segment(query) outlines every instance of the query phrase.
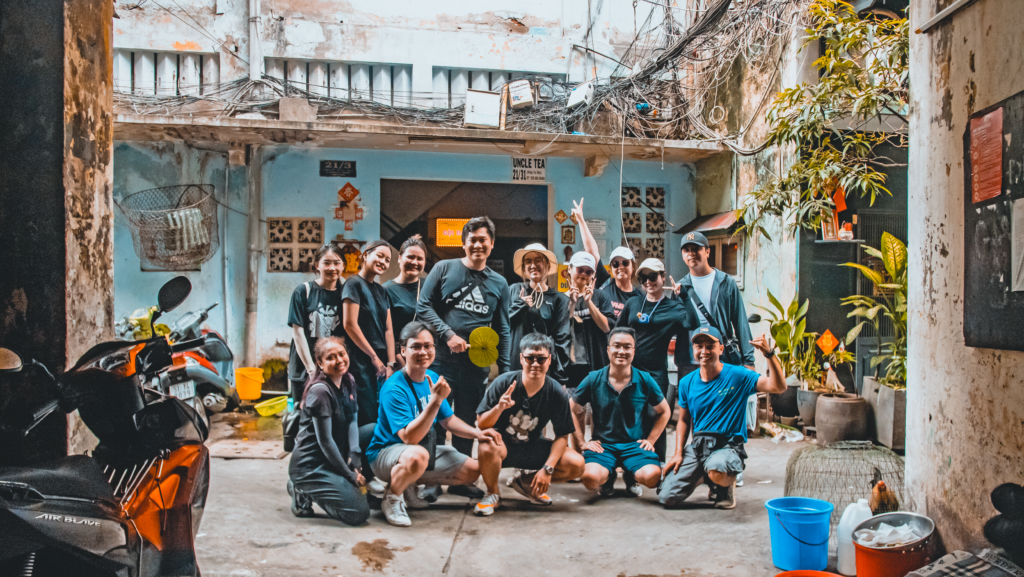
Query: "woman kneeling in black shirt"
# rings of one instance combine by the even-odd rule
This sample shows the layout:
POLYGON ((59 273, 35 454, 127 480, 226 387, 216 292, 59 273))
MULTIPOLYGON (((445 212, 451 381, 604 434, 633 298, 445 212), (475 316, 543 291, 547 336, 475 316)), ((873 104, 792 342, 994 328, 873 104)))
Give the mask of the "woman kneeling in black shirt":
POLYGON ((370 516, 364 488, 365 480, 359 471, 361 458, 357 422, 358 409, 356 387, 353 377, 348 372, 350 361, 343 341, 336 336, 319 339, 315 347, 314 358, 319 370, 306 382, 302 398, 299 431, 289 467, 288 491, 292 498, 291 510, 296 517, 308 517, 313 515, 312 503, 316 503, 331 517, 349 525, 363 524, 370 516))

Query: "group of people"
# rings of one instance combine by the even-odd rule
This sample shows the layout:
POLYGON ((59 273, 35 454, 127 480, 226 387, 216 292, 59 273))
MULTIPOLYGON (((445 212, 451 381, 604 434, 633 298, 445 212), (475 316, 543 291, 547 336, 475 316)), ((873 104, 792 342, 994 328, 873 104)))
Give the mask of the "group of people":
POLYGON ((503 468, 516 469, 507 485, 537 506, 551 506, 550 483, 579 481, 597 496, 612 496, 620 468, 629 496, 657 488, 661 504, 677 508, 703 482, 717 508, 734 508, 736 479, 744 468, 747 398, 756 392, 784 392, 783 370, 764 336, 752 340, 739 292, 730 276, 709 266, 709 241, 699 232, 685 234, 680 248, 689 271, 679 284, 667 277, 663 262, 649 257, 638 266, 631 250, 621 246, 610 252, 610 275, 603 265, 597 242, 588 230, 580 202, 573 210, 585 248, 569 260, 570 289, 563 293, 547 283, 557 265, 554 253, 537 243, 515 252, 513 268, 524 280, 511 286, 486 264, 495 242, 495 227, 488 217, 471 218, 462 231, 464 258, 438 261, 423 280, 427 248, 417 235, 398 249, 399 277, 382 285, 376 279, 391 267, 392 249, 385 241, 370 242, 364 250, 358 274, 342 281, 343 258, 333 245, 325 245, 315 257, 317 279, 295 288, 288 319, 294 333, 288 372, 301 421, 290 465, 288 487, 295 516, 311 516, 313 502, 335 519, 354 526, 369 518, 368 491, 378 496, 387 522, 400 526, 411 525, 407 509, 427 508, 447 485, 449 493, 473 498, 475 515, 490 516, 501 506, 499 475, 503 468), (490 369, 472 363, 468 354, 470 332, 488 326, 498 334, 497 376, 488 384, 490 369), (668 457, 665 431, 677 403, 680 410, 674 453, 668 457), (680 381, 669 383, 668 354, 673 337, 680 381), (769 359, 767 377, 752 371, 755 349, 769 359))

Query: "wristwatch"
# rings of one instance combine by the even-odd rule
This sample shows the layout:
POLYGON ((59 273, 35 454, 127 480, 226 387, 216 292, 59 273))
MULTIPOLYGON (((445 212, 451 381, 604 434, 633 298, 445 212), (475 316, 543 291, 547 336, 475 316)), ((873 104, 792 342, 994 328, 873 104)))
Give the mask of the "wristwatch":
POLYGON ((777 350, 773 349, 772 350, 766 353, 764 353, 764 358, 768 359, 776 355, 776 351, 777 350))
POLYGON ((386 367, 394 371, 396 371, 400 369, 400 364, 396 361, 391 362, 387 363, 386 367))
POLYGON ((553 474, 555 470, 554 467, 553 467, 549 465, 545 465, 542 467, 545 472, 550 475, 554 475, 553 474))

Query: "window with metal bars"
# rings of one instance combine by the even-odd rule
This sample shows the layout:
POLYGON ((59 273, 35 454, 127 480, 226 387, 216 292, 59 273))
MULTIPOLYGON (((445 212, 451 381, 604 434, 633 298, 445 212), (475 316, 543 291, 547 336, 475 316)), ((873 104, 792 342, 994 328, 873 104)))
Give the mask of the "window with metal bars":
POLYGON ((113 77, 115 90, 125 93, 156 96, 173 96, 193 94, 203 94, 220 83, 219 54, 190 52, 165 52, 124 48, 116 48, 113 52, 113 77))
POLYGON ((412 65, 380 63, 354 63, 292 59, 266 58, 265 63, 267 75, 307 92, 340 99, 372 100, 390 106, 407 107, 412 105, 412 65))

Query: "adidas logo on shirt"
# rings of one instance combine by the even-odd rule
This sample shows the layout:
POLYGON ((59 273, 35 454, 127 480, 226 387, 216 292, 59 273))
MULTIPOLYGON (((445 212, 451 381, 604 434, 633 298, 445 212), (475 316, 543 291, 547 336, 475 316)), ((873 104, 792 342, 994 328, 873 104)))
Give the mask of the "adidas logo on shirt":
POLYGON ((486 303, 479 287, 475 287, 469 296, 465 298, 454 307, 471 312, 482 314, 487 314, 489 311, 489 307, 486 303))

